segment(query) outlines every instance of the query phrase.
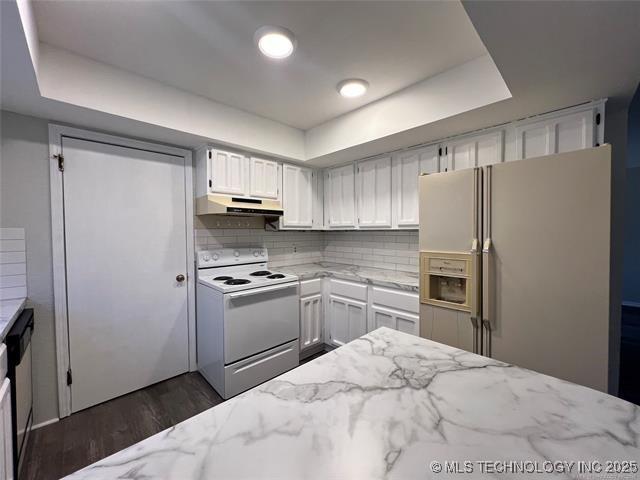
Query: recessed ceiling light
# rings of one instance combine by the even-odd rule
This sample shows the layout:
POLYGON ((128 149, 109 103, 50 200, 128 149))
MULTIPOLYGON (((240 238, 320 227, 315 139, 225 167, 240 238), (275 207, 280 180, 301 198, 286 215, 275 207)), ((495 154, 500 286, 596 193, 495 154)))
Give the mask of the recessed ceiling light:
POLYGON ((290 56, 293 52, 295 48, 295 38, 292 32, 282 27, 268 26, 264 26, 257 30, 254 36, 256 42, 259 49, 265 56, 276 59, 283 59, 290 56))
POLYGON ((338 92, 344 97, 351 98, 360 96, 364 94, 369 86, 368 82, 362 79, 347 79, 338 83, 337 88, 338 92))

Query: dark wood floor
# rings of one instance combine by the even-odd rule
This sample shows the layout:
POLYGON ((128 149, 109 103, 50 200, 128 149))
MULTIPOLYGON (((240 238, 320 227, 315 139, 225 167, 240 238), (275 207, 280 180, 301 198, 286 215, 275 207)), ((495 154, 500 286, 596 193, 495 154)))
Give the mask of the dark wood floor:
MULTIPOLYGON (((223 402, 221 398, 198 372, 184 374, 76 413, 57 422, 33 431, 26 450, 20 480, 40 480, 57 479, 95 462, 223 402)), ((302 360, 302 365, 326 353, 322 351, 302 360)))
POLYGON ((58 479, 178 423, 222 402, 222 398, 215 392, 199 373, 193 372, 176 377, 79 412, 52 424, 33 431, 26 450, 20 480, 35 479, 39 480, 58 479))

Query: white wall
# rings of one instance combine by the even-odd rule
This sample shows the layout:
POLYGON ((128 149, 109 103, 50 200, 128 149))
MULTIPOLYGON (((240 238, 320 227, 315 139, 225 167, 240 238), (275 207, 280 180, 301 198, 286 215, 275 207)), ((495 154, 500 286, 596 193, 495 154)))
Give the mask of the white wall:
POLYGON ((46 98, 173 130, 207 138, 214 138, 216 142, 288 159, 301 160, 305 159, 304 133, 300 130, 266 118, 257 116, 169 86, 45 44, 40 44, 39 85, 41 95, 46 98))
POLYGON ((503 100, 510 98, 511 94, 489 54, 485 55, 425 80, 396 93, 310 129, 306 133, 306 158, 311 159, 372 141, 425 125, 503 100))
POLYGON ((58 417, 56 373, 52 260, 48 150, 48 128, 46 120, 2 111, 0 123, 0 227, 24 227, 26 231, 28 306, 35 308, 35 331, 32 339, 33 355, 34 424, 58 417))

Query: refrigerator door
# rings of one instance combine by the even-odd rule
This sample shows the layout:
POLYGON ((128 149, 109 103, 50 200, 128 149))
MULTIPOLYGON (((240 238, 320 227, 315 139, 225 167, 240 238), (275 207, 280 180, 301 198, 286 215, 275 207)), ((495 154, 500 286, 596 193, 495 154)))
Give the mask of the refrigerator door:
POLYGON ((486 167, 484 174, 483 311, 483 353, 494 358, 607 392, 609 331, 610 197, 611 147, 606 146, 486 167))
POLYGON ((478 271, 480 228, 481 180, 482 170, 478 168, 420 176, 420 205, 419 212, 420 220, 419 243, 421 254, 420 276, 421 288, 420 336, 470 351, 480 353, 479 298, 480 281, 478 271), (470 255, 473 273, 467 280, 471 293, 470 312, 458 309, 432 305, 425 303, 426 282, 430 281, 426 272, 428 268, 426 252, 444 252, 470 255))

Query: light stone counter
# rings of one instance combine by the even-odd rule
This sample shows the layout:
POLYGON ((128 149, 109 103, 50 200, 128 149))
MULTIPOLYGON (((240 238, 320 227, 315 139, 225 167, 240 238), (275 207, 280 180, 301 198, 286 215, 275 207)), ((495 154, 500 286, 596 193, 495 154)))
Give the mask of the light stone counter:
POLYGON ((313 278, 326 277, 328 276, 348 280, 352 280, 376 285, 405 290, 418 292, 419 286, 419 277, 417 273, 404 272, 386 269, 363 267, 353 265, 323 262, 312 263, 281 267, 274 269, 285 273, 296 275, 302 280, 313 278))
MULTIPOLYGON (((600 392, 383 327, 226 402, 69 476, 73 479, 292 479, 342 479, 346 480, 452 478, 549 478, 544 474, 496 476, 481 472, 475 463, 472 475, 432 474, 432 461, 537 461, 542 469, 545 461, 640 461, 640 407, 600 392)), ((637 474, 622 476, 579 476, 575 465, 572 475, 560 475, 553 478, 637 478, 637 474)))

